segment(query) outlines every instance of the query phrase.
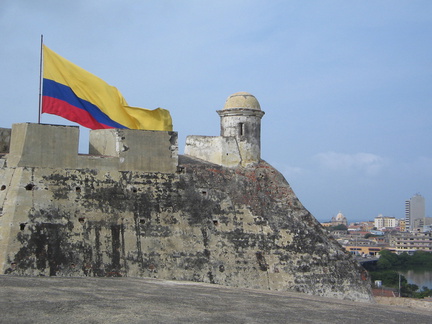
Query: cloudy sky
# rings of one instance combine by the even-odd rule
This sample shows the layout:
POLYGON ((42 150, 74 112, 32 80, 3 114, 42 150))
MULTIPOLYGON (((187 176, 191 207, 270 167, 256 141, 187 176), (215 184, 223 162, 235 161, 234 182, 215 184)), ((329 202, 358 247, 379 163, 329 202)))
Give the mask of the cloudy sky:
MULTIPOLYGON (((119 88, 130 105, 151 109, 162 107, 171 111, 175 130, 179 132, 179 150, 183 153, 186 135, 219 135, 219 118, 215 110, 221 109, 230 94, 244 90, 255 95, 266 113, 262 121, 262 157, 282 172, 303 204, 321 221, 327 221, 340 211, 351 221, 372 219, 380 214, 400 218, 404 216, 404 202, 418 192, 426 198, 426 216, 432 216, 432 0, 365 0, 361 1, 333 0, 318 1, 288 0, 72 0, 1 0, 0 5, 0 25, 2 44, 0 48, 0 97, 2 101, 0 127, 10 127, 14 123, 38 121, 40 35, 44 34, 44 43, 57 53, 119 88)), ((72 124, 60 117, 42 115, 42 123, 72 124)), ((87 151, 88 130, 81 129, 80 152, 87 151)))

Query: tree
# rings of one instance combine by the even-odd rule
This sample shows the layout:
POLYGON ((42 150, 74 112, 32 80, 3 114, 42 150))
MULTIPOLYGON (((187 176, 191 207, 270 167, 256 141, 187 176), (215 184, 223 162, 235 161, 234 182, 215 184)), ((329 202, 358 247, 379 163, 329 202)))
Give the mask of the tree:
POLYGON ((411 257, 408 253, 404 252, 403 253, 398 255, 399 263, 400 261, 401 266, 404 266, 408 264, 409 262, 410 257, 411 257))
POLYGON ((416 251, 414 254, 407 259, 408 263, 412 266, 416 266, 425 267, 432 266, 432 253, 423 251, 416 251))
POLYGON ((387 269, 391 269, 393 265, 389 259, 385 258, 379 258, 377 262, 377 268, 382 270, 387 269))
POLYGON ((388 250, 382 250, 378 253, 380 254, 380 258, 379 258, 377 263, 378 269, 389 269, 393 267, 401 265, 400 264, 397 255, 388 250))
POLYGON ((418 292, 414 293, 414 297, 417 298, 423 298, 432 296, 432 290, 425 286, 423 286, 421 290, 418 292))
MULTIPOLYGON (((399 273, 395 271, 391 270, 386 270, 384 271, 370 272, 372 281, 379 280, 381 280, 383 285, 387 287, 390 287, 397 288, 399 284, 399 273)), ((407 284, 407 280, 404 276, 400 276, 401 280, 401 284, 407 284)))
POLYGON ((416 292, 419 288, 417 285, 413 284, 409 284, 404 282, 401 286, 401 296, 404 297, 415 297, 416 293, 416 292))
POLYGON ((346 225, 342 224, 338 224, 340 225, 333 226, 332 229, 333 230, 346 230, 348 229, 346 225))

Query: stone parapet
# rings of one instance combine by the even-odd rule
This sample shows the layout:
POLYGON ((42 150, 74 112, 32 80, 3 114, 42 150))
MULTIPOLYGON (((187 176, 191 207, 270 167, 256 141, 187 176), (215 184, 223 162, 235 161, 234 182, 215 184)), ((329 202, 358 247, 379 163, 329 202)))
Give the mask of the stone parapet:
POLYGON ((205 161, 228 167, 234 167, 240 165, 242 161, 242 158, 237 141, 235 137, 207 136, 200 136, 194 135, 186 137, 185 154, 205 161))
POLYGON ((178 163, 178 137, 177 132, 167 131, 126 130, 124 129, 110 129, 106 130, 92 130, 90 133, 90 144, 89 151, 90 155, 98 155, 115 157, 118 161, 118 170, 123 171, 141 171, 171 173, 176 171, 178 163))
POLYGON ((10 145, 11 129, 5 128, 0 128, 0 154, 3 153, 8 153, 9 151, 10 145))
POLYGON ((14 124, 12 128, 10 149, 7 161, 9 167, 37 167, 60 168, 76 168, 77 166, 79 127, 73 126, 52 125, 28 123, 14 124))
POLYGON ((170 173, 176 172, 178 161, 178 155, 177 132, 114 129, 92 130, 90 134, 89 155, 78 155, 79 135, 79 128, 75 126, 52 125, 28 123, 14 124, 11 133, 6 129, 0 129, 0 148, 7 153, 7 166, 12 167, 39 167, 69 169, 108 169, 118 171, 140 171, 170 173), (8 133, 10 133, 10 148, 8 142, 8 133))

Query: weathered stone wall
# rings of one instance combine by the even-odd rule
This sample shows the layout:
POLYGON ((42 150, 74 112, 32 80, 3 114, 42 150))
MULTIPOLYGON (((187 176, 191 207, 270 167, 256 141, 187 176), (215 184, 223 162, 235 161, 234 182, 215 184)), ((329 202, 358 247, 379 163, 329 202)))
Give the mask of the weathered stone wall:
POLYGON ((72 168, 77 166, 78 150, 79 128, 78 126, 48 125, 31 123, 21 123, 13 125, 12 129, 10 151, 8 158, 8 165, 22 167, 26 166, 43 167, 55 167, 72 168))
POLYGON ((3 153, 8 153, 9 151, 10 145, 11 129, 4 128, 0 128, 0 154, 3 153))
POLYGON ((281 290, 291 290, 324 296, 366 301, 371 299, 369 280, 366 273, 336 242, 325 235, 320 225, 301 204, 282 175, 264 161, 253 168, 226 168, 181 156, 178 173, 161 173, 88 169, 62 169, 23 167, 8 168, 4 162, 0 170, 0 262, 5 272, 26 275, 87 276, 137 276, 198 281, 231 286, 281 290))
POLYGON ((178 154, 177 133, 165 131, 151 131, 120 129, 105 129, 101 130, 91 130, 90 137, 89 153, 93 155, 100 155, 118 157, 118 161, 117 170, 126 171, 146 171, 170 173, 175 172, 178 164, 178 154))
POLYGON ((261 119, 264 114, 263 111, 254 109, 238 108, 228 109, 230 108, 225 108, 222 110, 217 111, 221 118, 221 137, 225 138, 230 137, 235 138, 237 143, 240 162, 241 166, 249 166, 261 160, 261 119))
POLYGON ((52 125, 28 123, 13 124, 12 132, 5 129, 0 134, 0 154, 2 145, 5 151, 6 149, 8 167, 40 167, 78 169, 110 169, 116 171, 139 171, 172 173, 176 171, 178 163, 178 132, 140 130, 110 129, 94 130, 90 131, 89 155, 78 155, 79 135, 79 128, 75 126, 52 125))
POLYGON ((242 160, 237 139, 235 137, 209 136, 201 136, 194 135, 186 137, 185 154, 202 160, 220 165, 232 167, 241 165, 242 160))

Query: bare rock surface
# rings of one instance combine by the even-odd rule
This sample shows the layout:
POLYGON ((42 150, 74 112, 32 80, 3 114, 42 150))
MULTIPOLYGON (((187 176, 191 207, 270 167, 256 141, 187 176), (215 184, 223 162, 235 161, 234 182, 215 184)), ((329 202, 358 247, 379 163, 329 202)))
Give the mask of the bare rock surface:
POLYGON ((225 287, 209 284, 138 278, 110 278, 22 277, 1 275, 0 280, 0 303, 1 323, 219 323, 408 323, 432 323, 432 312, 404 307, 386 306, 373 303, 359 303, 298 293, 225 287))

